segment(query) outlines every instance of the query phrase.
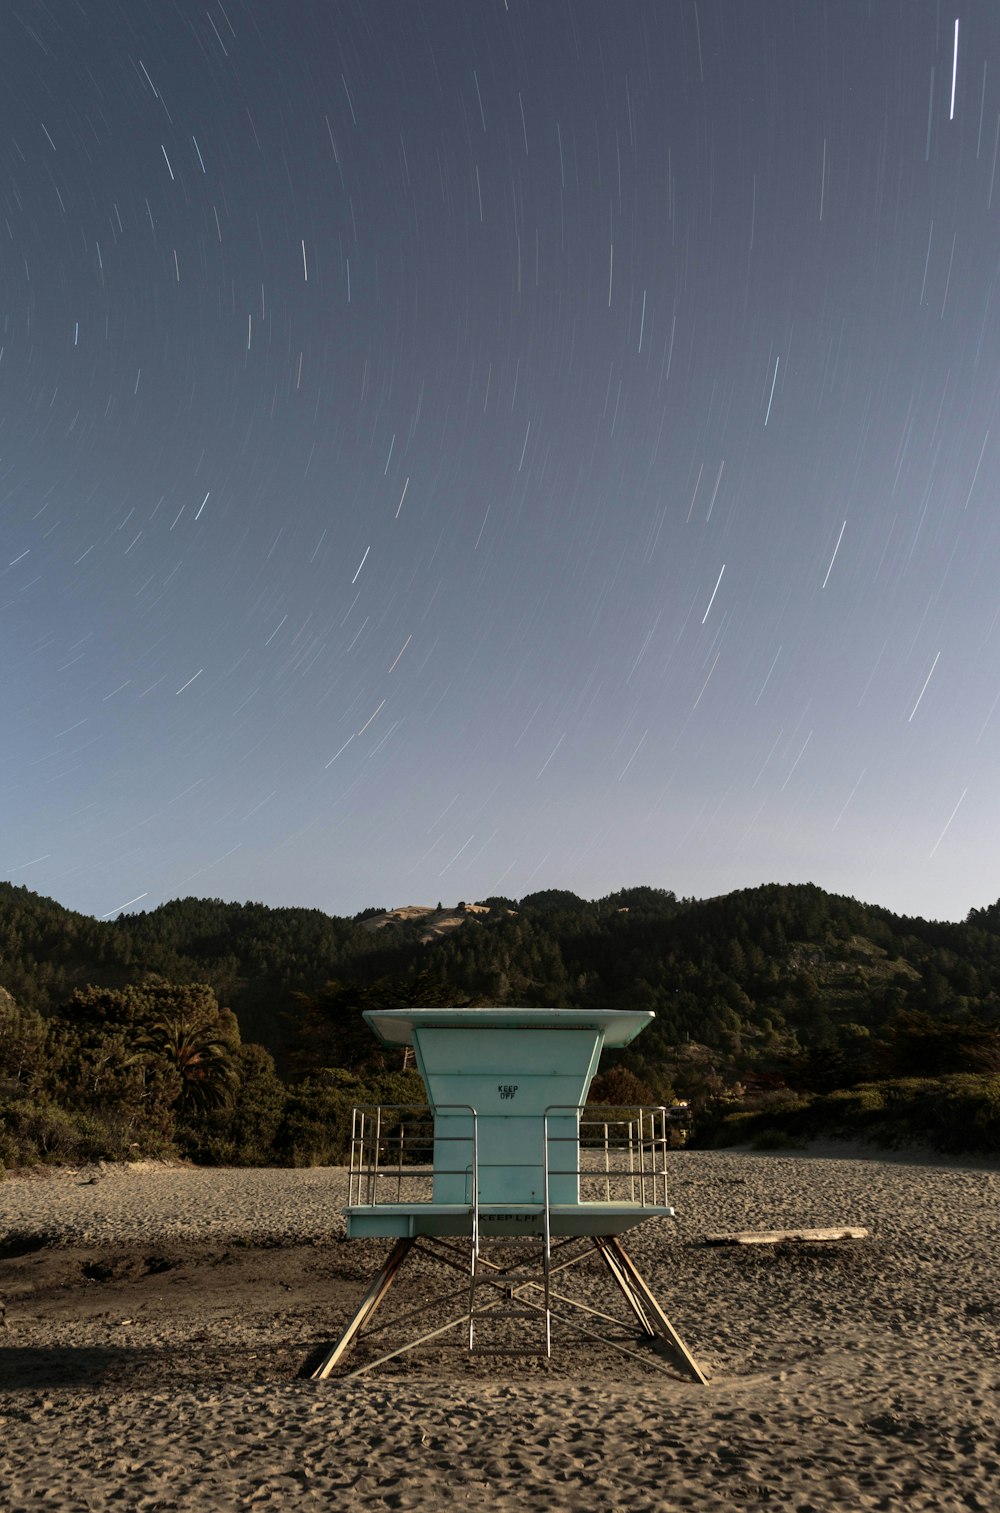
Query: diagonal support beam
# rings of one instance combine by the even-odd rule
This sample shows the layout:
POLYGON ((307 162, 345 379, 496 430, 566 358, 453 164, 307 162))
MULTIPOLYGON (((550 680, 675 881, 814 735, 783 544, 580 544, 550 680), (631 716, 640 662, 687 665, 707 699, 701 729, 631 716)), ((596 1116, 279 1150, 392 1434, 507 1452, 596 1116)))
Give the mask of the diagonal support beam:
POLYGON ((656 1339, 657 1332, 650 1314, 643 1305, 643 1300, 637 1291, 632 1287, 628 1273, 621 1263, 621 1259, 610 1243, 610 1237, 594 1237, 593 1242, 617 1285, 631 1308, 645 1334, 651 1339, 656 1339))
POLYGON ((346 1356, 358 1334, 377 1309, 389 1290, 415 1243, 415 1238, 408 1236, 399 1239, 382 1269, 373 1281, 359 1307, 338 1341, 311 1375, 311 1380, 325 1380, 334 1367, 346 1356))
POLYGON ((647 1335, 664 1340, 683 1369, 700 1384, 706 1384, 708 1379, 663 1312, 655 1296, 616 1236, 593 1236, 594 1244, 647 1335))
MULTIPOLYGON (((616 1236, 590 1237, 648 1339, 665 1346, 674 1363, 699 1384, 708 1380, 664 1314, 656 1298, 616 1236)), ((465 1270, 456 1251, 446 1244, 425 1249, 415 1236, 399 1239, 340 1338, 311 1376, 313 1380, 325 1380, 337 1364, 346 1358, 361 1332, 366 1329, 410 1253, 416 1248, 448 1269, 465 1270)), ((527 1295, 546 1290, 541 1283, 516 1276, 523 1267, 487 1261, 481 1281, 499 1293, 508 1293, 544 1316, 547 1310, 527 1295)), ((444 1323, 350 1372, 355 1377, 469 1322, 468 1309, 444 1323)), ((552 1294, 558 1304, 607 1323, 616 1322, 611 1316, 563 1293, 552 1294)), ((619 1342, 574 1322, 572 1327, 626 1355, 645 1359, 619 1342)), ((435 1305, 427 1303, 387 1322, 394 1326, 409 1322, 435 1305)), ((476 1307, 476 1313, 492 1312, 502 1304, 502 1297, 496 1296, 476 1307)), ((564 1270, 591 1252, 586 1247, 579 1255, 569 1255, 556 1269, 564 1270)), ((435 1304, 447 1303, 464 1289, 439 1295, 435 1304)), ((376 1324, 371 1332, 378 1333, 384 1325, 376 1324)))

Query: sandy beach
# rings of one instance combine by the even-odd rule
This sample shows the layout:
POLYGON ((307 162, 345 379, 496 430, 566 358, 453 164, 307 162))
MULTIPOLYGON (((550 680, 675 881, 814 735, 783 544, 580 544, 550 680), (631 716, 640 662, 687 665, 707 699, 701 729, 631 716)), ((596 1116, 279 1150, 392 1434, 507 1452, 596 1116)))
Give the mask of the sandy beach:
MULTIPOLYGON (((619 1333, 638 1353, 624 1356, 556 1322, 552 1359, 468 1356, 458 1330, 363 1377, 314 1383, 302 1374, 351 1315, 388 1245, 344 1240, 345 1174, 337 1169, 234 1171, 155 1166, 41 1172, 0 1181, 0 1295, 7 1307, 0 1335, 0 1505, 18 1510, 167 1509, 326 1506, 402 1509, 484 1505, 500 1509, 662 1510, 768 1506, 809 1509, 993 1508, 1000 1471, 1000 1169, 844 1155, 676 1152, 670 1191, 678 1219, 651 1221, 628 1237, 629 1249, 711 1381, 699 1387, 651 1356, 626 1324, 619 1333), (708 1248, 705 1237, 721 1230, 865 1225, 869 1238, 831 1244, 708 1248)), ((428 1266, 417 1264, 385 1305, 386 1316, 415 1303, 430 1283, 428 1266)), ((581 1285, 616 1309, 596 1258, 580 1267, 581 1285)), ((362 1341, 347 1367, 360 1365, 375 1347, 362 1341)))

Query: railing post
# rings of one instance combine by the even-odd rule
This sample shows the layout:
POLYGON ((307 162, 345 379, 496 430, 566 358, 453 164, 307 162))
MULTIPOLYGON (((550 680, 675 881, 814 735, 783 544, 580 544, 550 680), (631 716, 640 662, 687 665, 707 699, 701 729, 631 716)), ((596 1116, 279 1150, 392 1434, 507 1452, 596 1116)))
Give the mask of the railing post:
POLYGON ((378 1203, 378 1159, 381 1153, 381 1103, 375 1111, 375 1173, 372 1182, 372 1203, 378 1203))
POLYGON ((471 1352, 474 1346, 476 1288, 478 1273, 479 1241, 478 1158, 478 1120, 476 1110, 470 1109, 471 1124, 470 1217, 470 1281, 468 1327, 468 1347, 471 1352))
POLYGON ((356 1200, 355 1177, 356 1167, 357 1110, 355 1106, 352 1110, 351 1136, 350 1140, 349 1197, 349 1205, 353 1205, 356 1200))
POLYGON ((651 1158, 648 1148, 646 1109, 640 1107, 637 1111, 639 1135, 640 1167, 640 1203, 644 1208, 649 1200, 651 1168, 649 1162, 651 1158))
MULTIPOLYGON (((543 1269, 546 1345, 546 1355, 551 1355, 551 1308, 550 1285, 551 1232, 549 1152, 549 1110, 543 1113, 543 1269)), ((579 1110, 577 1110, 577 1191, 579 1191, 579 1110)))

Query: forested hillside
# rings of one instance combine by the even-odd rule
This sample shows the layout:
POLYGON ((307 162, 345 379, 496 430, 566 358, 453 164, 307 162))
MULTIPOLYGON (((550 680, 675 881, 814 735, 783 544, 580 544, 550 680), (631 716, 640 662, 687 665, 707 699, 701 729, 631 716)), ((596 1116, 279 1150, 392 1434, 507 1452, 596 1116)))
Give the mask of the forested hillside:
MULTIPOLYGON (((562 890, 435 909, 367 910, 348 920, 317 911, 187 898, 103 924, 10 884, 0 884, 0 1114, 7 1127, 7 1161, 61 1137, 25 1135, 27 1106, 107 1123, 114 1084, 120 1140, 131 1149, 176 1143, 205 1159, 306 1160, 328 1157, 341 1136, 342 1106, 362 1090, 382 1096, 378 1079, 400 1077, 359 1020, 364 1006, 443 1002, 653 1009, 657 1019, 619 1063, 618 1087, 633 1086, 649 1097, 692 1096, 714 1116, 741 1094, 773 1105, 796 1095, 822 1096, 882 1079, 1000 1075, 1000 903, 975 911, 960 925, 907 918, 811 887, 771 885, 700 902, 642 886, 588 902, 562 890)), ((408 1096, 421 1096, 409 1073, 408 1096)), ((95 1125, 91 1146, 106 1139, 95 1125)))

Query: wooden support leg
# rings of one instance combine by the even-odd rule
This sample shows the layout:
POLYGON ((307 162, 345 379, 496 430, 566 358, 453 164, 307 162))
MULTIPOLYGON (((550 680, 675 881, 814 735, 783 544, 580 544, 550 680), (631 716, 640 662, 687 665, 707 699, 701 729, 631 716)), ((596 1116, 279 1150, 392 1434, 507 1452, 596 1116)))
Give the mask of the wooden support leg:
POLYGON ((415 1243, 415 1238, 407 1236, 398 1240, 381 1271, 373 1281, 359 1307, 338 1341, 311 1375, 311 1380, 324 1380, 338 1363, 345 1358, 359 1333, 380 1305, 415 1243))
POLYGON ((702 1384, 707 1383, 707 1378, 661 1309, 656 1298, 628 1255, 617 1236, 594 1236, 594 1243, 645 1332, 648 1336, 666 1341, 679 1364, 693 1379, 702 1384))

